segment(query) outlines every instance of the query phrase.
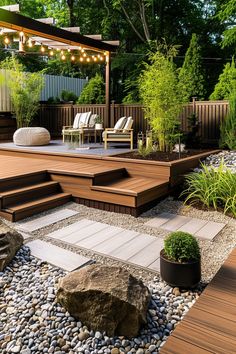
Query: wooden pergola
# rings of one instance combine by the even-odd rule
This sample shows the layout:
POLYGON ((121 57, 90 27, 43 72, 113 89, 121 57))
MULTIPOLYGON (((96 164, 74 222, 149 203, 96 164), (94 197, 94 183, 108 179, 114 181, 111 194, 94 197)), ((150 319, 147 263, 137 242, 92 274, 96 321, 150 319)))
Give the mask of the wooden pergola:
MULTIPOLYGON (((21 33, 30 38, 35 42, 53 49, 68 50, 76 51, 77 50, 90 51, 97 53, 101 53, 105 58, 106 69, 105 72, 106 94, 106 116, 107 122, 110 122, 110 63, 111 53, 115 53, 119 44, 119 41, 102 41, 100 35, 90 35, 86 36, 79 33, 79 27, 65 28, 59 28, 52 25, 53 19, 44 19, 36 20, 2 8, 0 8, 0 27, 3 33, 12 33, 16 32, 21 33)), ((19 38, 19 44, 21 41, 20 36, 19 38)))

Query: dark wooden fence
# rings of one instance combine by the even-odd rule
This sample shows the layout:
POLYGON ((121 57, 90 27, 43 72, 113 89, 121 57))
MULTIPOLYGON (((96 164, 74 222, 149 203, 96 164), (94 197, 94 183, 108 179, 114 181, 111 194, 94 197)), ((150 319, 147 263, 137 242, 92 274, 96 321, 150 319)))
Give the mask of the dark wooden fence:
MULTIPOLYGON (((66 125, 72 125, 76 112, 82 112, 91 111, 104 118, 104 127, 113 127, 118 118, 122 116, 132 116, 134 120, 134 130, 136 135, 140 131, 146 131, 148 128, 148 123, 143 114, 143 106, 139 104, 116 104, 112 103, 110 107, 110 125, 107 120, 105 112, 106 106, 102 104, 98 105, 79 105, 65 104, 55 105, 41 104, 38 124, 48 129, 53 137, 57 137, 61 136, 62 127, 66 125)), ((203 144, 216 144, 219 138, 219 128, 222 121, 226 115, 228 110, 228 101, 194 101, 184 106, 180 118, 183 131, 188 131, 189 127, 188 117, 194 113, 197 115, 199 122, 199 135, 203 144)))

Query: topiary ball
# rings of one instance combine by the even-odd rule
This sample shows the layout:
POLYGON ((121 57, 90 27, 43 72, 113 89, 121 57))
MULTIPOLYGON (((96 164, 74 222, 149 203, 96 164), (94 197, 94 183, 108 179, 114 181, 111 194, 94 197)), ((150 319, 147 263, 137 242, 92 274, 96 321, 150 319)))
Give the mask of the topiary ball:
POLYGON ((173 261, 180 262, 184 262, 195 261, 200 259, 200 251, 198 243, 195 237, 192 235, 188 233, 180 231, 176 231, 178 232, 172 232, 164 241, 164 250, 165 256, 169 259, 173 261))

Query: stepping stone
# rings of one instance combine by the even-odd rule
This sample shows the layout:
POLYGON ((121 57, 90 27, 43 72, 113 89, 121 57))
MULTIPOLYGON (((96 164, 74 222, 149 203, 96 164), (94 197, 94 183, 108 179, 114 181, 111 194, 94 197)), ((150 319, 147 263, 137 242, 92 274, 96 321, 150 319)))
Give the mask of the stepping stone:
POLYGON ((141 266, 146 267, 147 267, 158 259, 160 255, 160 251, 162 250, 164 245, 164 241, 159 239, 155 239, 157 240, 151 243, 151 244, 144 248, 142 250, 132 257, 128 259, 129 262, 134 263, 141 266))
POLYGON ((175 231, 179 229, 182 226, 191 220, 191 218, 183 216, 177 215, 176 215, 173 217, 167 222, 161 226, 162 229, 170 231, 175 231))
POLYGON ((88 264, 92 262, 90 259, 59 247, 43 241, 39 240, 34 240, 26 244, 30 249, 32 255, 44 261, 66 270, 67 271, 72 271, 88 264))
POLYGON ((33 220, 27 221, 18 222, 16 225, 17 228, 26 232, 33 232, 37 230, 63 220, 70 217, 78 214, 78 212, 73 210, 67 209, 61 209, 63 210, 56 211, 41 217, 35 218, 33 220))
POLYGON ((149 269, 160 272, 160 258, 159 258, 147 267, 149 268, 149 269))
POLYGON ((208 221, 200 219, 193 218, 188 222, 179 228, 178 231, 182 231, 187 232, 193 234, 195 234, 197 232, 204 226, 208 223, 208 221))
POLYGON ((145 225, 151 227, 158 228, 175 217, 175 215, 170 213, 166 213, 168 212, 164 213, 161 213, 160 216, 156 217, 153 218, 144 224, 145 225))
POLYGON ((207 224, 202 227, 199 231, 195 233, 195 236, 206 239, 211 240, 213 240, 216 235, 225 227, 225 224, 223 223, 218 223, 210 221, 208 221, 207 224))

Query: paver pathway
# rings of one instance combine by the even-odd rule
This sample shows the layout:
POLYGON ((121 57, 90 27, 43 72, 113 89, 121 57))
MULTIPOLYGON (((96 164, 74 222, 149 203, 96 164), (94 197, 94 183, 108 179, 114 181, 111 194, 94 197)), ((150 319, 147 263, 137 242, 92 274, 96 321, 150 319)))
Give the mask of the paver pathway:
POLYGON ((188 232, 198 237, 209 240, 213 240, 216 235, 225 227, 225 223, 220 223, 194 218, 168 213, 162 213, 158 216, 153 218, 144 224, 147 226, 155 228, 159 228, 170 231, 183 231, 188 232))
POLYGON ((28 221, 24 221, 18 222, 15 224, 16 228, 25 232, 32 232, 37 230, 46 226, 48 226, 65 219, 75 215, 79 213, 78 212, 73 210, 67 209, 60 209, 62 210, 55 211, 46 215, 34 218, 33 220, 28 221))
POLYGON ((62 248, 40 240, 34 240, 25 244, 30 248, 32 255, 42 260, 52 264, 68 271, 72 271, 81 267, 89 263, 94 262, 90 259, 82 256, 69 251, 62 248))
POLYGON ((159 271, 160 267, 159 262, 159 256, 160 252, 163 247, 163 240, 156 237, 144 234, 99 222, 92 221, 87 219, 83 219, 79 221, 59 230, 53 232, 47 235, 49 237, 90 250, 96 253, 111 257, 125 262, 130 263, 156 271, 159 271))

